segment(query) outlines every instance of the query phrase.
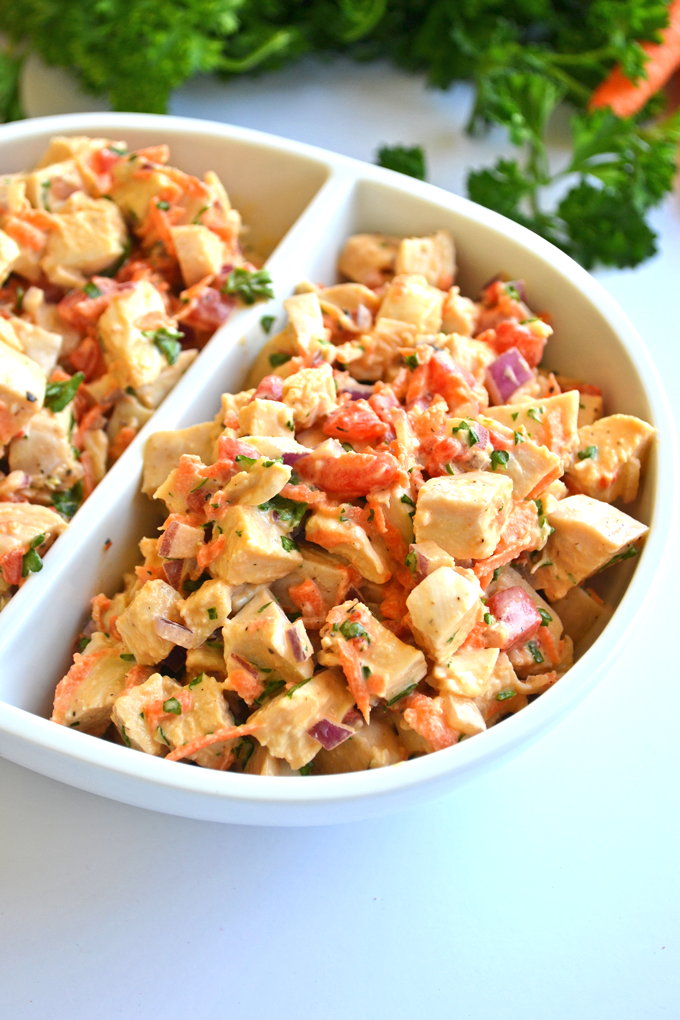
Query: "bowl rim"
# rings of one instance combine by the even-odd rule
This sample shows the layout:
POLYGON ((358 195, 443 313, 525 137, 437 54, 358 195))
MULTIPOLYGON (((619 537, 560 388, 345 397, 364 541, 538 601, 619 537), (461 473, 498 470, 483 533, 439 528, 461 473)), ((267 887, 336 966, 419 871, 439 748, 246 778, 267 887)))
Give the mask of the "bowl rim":
MULTIPOLYGON (((300 782, 298 777, 265 777, 200 769, 142 754, 131 754, 128 749, 86 734, 72 735, 70 731, 28 711, 0 700, 0 730, 32 747, 53 752, 110 775, 121 775, 148 785, 225 802, 307 806, 354 801, 406 790, 457 774, 460 778, 494 764, 540 738, 581 701, 609 668, 635 630, 654 591, 669 541, 678 497, 677 440, 668 398, 652 359, 633 323, 599 282, 561 250, 512 220, 435 186, 355 159, 258 130, 201 119, 162 115, 91 112, 36 118, 0 126, 0 144, 39 135, 110 130, 163 130, 169 137, 194 133, 253 143, 272 153, 284 151, 328 166, 329 174, 311 202, 337 177, 352 178, 356 185, 368 180, 423 199, 463 218, 498 231, 543 260, 555 274, 568 277, 610 325, 631 360, 650 405, 658 434, 656 492, 651 509, 652 525, 634 573, 613 616, 597 640, 560 681, 531 705, 531 710, 518 713, 463 744, 393 766, 361 772, 308 777, 312 782, 300 782)), ((304 216, 308 204, 290 229, 304 216)), ((170 810, 160 803, 158 810, 170 810)))

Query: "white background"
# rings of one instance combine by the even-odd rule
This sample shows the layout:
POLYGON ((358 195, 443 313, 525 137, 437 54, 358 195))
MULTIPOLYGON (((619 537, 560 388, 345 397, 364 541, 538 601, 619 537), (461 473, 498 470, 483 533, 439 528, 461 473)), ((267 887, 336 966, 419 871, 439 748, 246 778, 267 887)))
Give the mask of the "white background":
MULTIPOLYGON (((674 549, 652 605, 623 659, 560 727, 512 763, 446 798, 404 813, 358 824, 308 829, 241 828, 168 817, 96 798, 0 760, 0 1015, 5 1020, 67 1020, 125 1018, 272 1017, 277 1020, 442 1018, 592 1020, 680 1016, 678 667, 675 640, 680 555, 674 549)), ((506 147, 501 135, 473 142, 461 134, 471 98, 464 86, 445 93, 428 91, 420 81, 379 65, 306 63, 265 78, 223 84, 196 80, 175 96, 171 113, 212 118, 288 136, 371 161, 379 142, 425 144, 433 183, 462 193, 466 167, 487 162, 506 147)), ((659 365, 677 412, 680 203, 676 191, 653 217, 661 236, 661 254, 638 270, 596 273, 636 323, 659 365)), ((25 79, 24 98, 32 115, 98 107, 33 64, 25 79)), ((559 123, 552 156, 558 161, 566 152, 559 123)))

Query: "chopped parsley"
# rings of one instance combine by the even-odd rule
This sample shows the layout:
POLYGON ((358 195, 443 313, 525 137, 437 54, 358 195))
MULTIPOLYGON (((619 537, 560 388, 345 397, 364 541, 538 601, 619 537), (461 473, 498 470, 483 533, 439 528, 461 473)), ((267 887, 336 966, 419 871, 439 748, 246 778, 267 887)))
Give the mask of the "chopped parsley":
POLYGON ((405 564, 410 571, 415 576, 417 568, 417 555, 414 551, 410 551, 405 558, 405 564))
POLYGON ((496 696, 496 700, 500 702, 507 700, 516 696, 516 691, 511 689, 507 689, 499 692, 496 696))
POLYGON ((412 177, 419 180, 424 181, 426 177, 425 153, 421 146, 410 147, 399 145, 383 145, 378 150, 376 163, 380 166, 412 177))
POLYGON ((600 569, 602 570, 616 563, 633 558, 639 553, 635 546, 631 546, 625 551, 614 556, 600 569))
POLYGON ((130 653, 121 653, 119 657, 123 660, 126 661, 134 662, 135 658, 134 654, 130 653))
POLYGON ((493 582, 497 581, 498 578, 502 568, 501 567, 497 567, 494 571, 492 576, 492 580, 493 582))
POLYGON ((487 612, 486 614, 485 612, 483 619, 484 619, 484 623, 488 625, 492 625, 495 621, 495 619, 491 613, 487 612))
POLYGON ((542 407, 530 407, 527 412, 527 416, 535 421, 539 424, 541 424, 540 418, 538 417, 539 413, 544 413, 545 409, 542 407))
POLYGON ((498 466, 507 466, 509 459, 509 452, 502 450, 493 450, 491 454, 491 467, 492 471, 496 470, 498 466))
POLYGON ((513 421, 516 421, 518 417, 519 413, 520 412, 514 412, 510 414, 513 421))
POLYGON ((461 431, 467 431, 467 438, 468 446, 471 447, 479 443, 479 437, 470 424, 466 421, 462 421, 459 425, 451 427, 452 436, 461 431))
POLYGON ((201 673, 191 680, 187 687, 190 689, 192 689, 202 682, 205 676, 205 672, 201 672, 201 673))
POLYGON ((597 454, 597 446, 593 445, 589 445, 589 446, 582 450, 578 451, 577 456, 580 461, 586 460, 587 459, 596 458, 597 454))
POLYGON ((71 489, 64 491, 56 491, 52 493, 52 504, 55 510, 67 519, 71 519, 79 507, 82 502, 83 494, 83 485, 82 480, 78 480, 71 489))
POLYGON ((103 293, 99 287, 93 282, 89 281, 83 286, 82 291, 86 294, 88 298, 94 299, 100 297, 103 293))
POLYGON ((170 203, 166 200, 160 200, 156 202, 156 207, 160 210, 165 211, 169 211, 170 207, 170 203))
POLYGON ((370 642, 370 638, 368 633, 364 626, 357 621, 346 620, 339 628, 340 632, 345 639, 349 641, 355 638, 365 638, 369 644, 370 642))
POLYGON ((131 749, 131 742, 127 734, 125 725, 121 725, 121 734, 124 742, 127 747, 131 749))
MULTIPOLYGON (((260 325, 263 331, 268 334, 275 320, 275 315, 266 315, 261 317, 260 321, 260 325)), ((273 356, 270 356, 270 364, 272 363, 271 358, 273 356)))
POLYGON ((73 399, 79 387, 84 380, 84 373, 78 372, 68 380, 61 382, 51 382, 46 385, 45 393, 44 406, 49 410, 55 413, 62 411, 73 399))
POLYGON ((180 331, 173 327, 161 327, 155 330, 143 330, 142 335, 151 340, 157 348, 165 357, 169 365, 173 365, 177 362, 181 349, 181 340, 183 335, 180 331))
POLYGON ((273 600, 270 600, 264 604, 257 610, 258 614, 260 614, 272 604, 273 604, 273 600))
POLYGON ((236 267, 229 274, 222 288, 222 293, 239 298, 245 305, 252 305, 258 300, 274 298, 271 276, 266 270, 248 270, 241 267, 236 267))
POLYGON ((313 768, 314 763, 312 759, 308 764, 301 766, 299 770, 299 774, 303 776, 309 776, 313 768))
POLYGON ((302 687, 308 683, 309 683, 312 678, 313 677, 309 677, 300 681, 294 685, 286 692, 285 697, 292 698, 293 694, 302 687))
POLYGON ((409 506, 415 511, 416 507, 416 504, 408 494, 403 494, 400 498, 400 502, 409 506))
POLYGON ((370 666, 364 664, 362 667, 362 679, 367 680, 372 674, 372 670, 370 666))
POLYGON ((207 581, 212 579, 210 574, 204 571, 197 580, 192 580, 188 578, 185 579, 182 586, 184 591, 191 593, 197 590, 207 581))
POLYGON ((299 548, 297 544, 293 539, 288 536, 283 535, 285 536, 281 536, 281 543, 283 547, 286 552, 298 552, 299 548))
POLYGON ((417 354, 404 356, 404 361, 406 365, 411 371, 415 371, 419 366, 419 360, 417 354))
POLYGON ((36 550, 46 541, 46 533, 41 533, 30 541, 28 550, 24 555, 22 559, 22 578, 26 578, 30 572, 39 572, 43 567, 42 559, 36 550))
POLYGON ((207 609, 207 612, 210 620, 217 620, 218 616, 216 607, 212 606, 207 609))
POLYGON ((283 351, 277 351, 269 354, 269 362, 271 367, 277 367, 291 360, 291 355, 283 351))
POLYGON ((235 463, 240 466, 245 470, 249 470, 257 461, 257 458, 251 458, 240 454, 235 457, 235 463))
POLYGON ((417 683, 413 683, 407 687, 402 691, 386 702, 388 707, 394 704, 398 701, 410 694, 417 687, 417 683))
POLYGON ((513 431, 514 439, 514 444, 519 445, 520 443, 524 443, 525 439, 519 431, 513 431))
POLYGON ((507 295, 516 301, 521 301, 521 297, 518 290, 512 283, 507 283, 503 286, 507 295))
POLYGON ((82 653, 87 646, 91 642, 91 638, 84 636, 80 638, 77 644, 78 651, 82 653))
POLYGON ((537 641, 529 641, 526 646, 530 652, 534 661, 538 664, 545 662, 544 657, 538 646, 537 641))
POLYGON ((346 442, 342 442, 341 445, 343 449, 346 453, 355 453, 354 449, 350 443, 346 442))
POLYGON ((267 684, 263 692, 255 701, 256 704, 261 705, 264 700, 285 685, 285 681, 281 679, 272 679, 267 684))
POLYGON ((182 714, 182 707, 179 701, 175 697, 171 697, 163 702, 162 708, 164 712, 178 715, 182 714))
POLYGON ((540 616, 542 621, 541 626, 548 626, 553 620, 552 616, 545 610, 543 608, 537 607, 537 610, 540 616))

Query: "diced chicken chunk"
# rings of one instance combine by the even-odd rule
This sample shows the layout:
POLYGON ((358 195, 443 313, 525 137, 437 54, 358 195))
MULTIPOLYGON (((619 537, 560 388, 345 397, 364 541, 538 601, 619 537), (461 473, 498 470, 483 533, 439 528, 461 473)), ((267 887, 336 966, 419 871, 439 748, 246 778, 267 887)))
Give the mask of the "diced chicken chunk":
POLYGON ((337 404, 333 373, 330 365, 325 364, 315 368, 302 369, 284 380, 282 400, 292 411, 295 423, 307 428, 315 423, 317 419, 327 415, 337 404))
POLYGON ((126 645, 135 656, 137 663, 144 665, 153 665, 160 662, 167 657, 174 646, 173 642, 158 635, 156 628, 157 621, 177 618, 177 609, 176 604, 180 599, 179 593, 163 580, 155 579, 146 582, 128 607, 117 619, 116 626, 126 645))
POLYGON ((167 364, 165 356, 155 344, 151 335, 155 329, 168 324, 164 302, 159 292, 150 281, 143 279, 136 282, 132 288, 114 294, 108 306, 99 319, 98 328, 109 370, 121 388, 131 387, 136 388, 154 381, 167 364), (152 327, 147 323, 153 319, 152 327))
POLYGON ((327 332, 324 326, 322 314, 318 296, 315 292, 299 293, 283 302, 289 319, 287 331, 293 335, 298 352, 304 357, 305 363, 309 364, 316 358, 320 356, 326 361, 331 361, 335 351, 327 338, 327 332))
POLYGON ((370 287, 379 286, 392 276, 398 248, 401 242, 399 238, 378 234, 360 234, 349 237, 338 261, 338 271, 350 279, 370 287))
POLYGON ((316 543, 336 555, 344 557, 357 569, 362 576, 378 584, 386 583, 391 577, 387 559, 370 540, 365 530, 358 524, 348 519, 342 520, 342 508, 337 511, 316 510, 308 518, 305 525, 305 535, 308 541, 316 543))
POLYGON ((213 462, 212 452, 215 442, 221 431, 219 424, 212 422, 205 422, 184 429, 158 432, 151 435, 146 443, 144 451, 144 472, 142 490, 145 494, 151 496, 167 478, 171 471, 178 466, 180 455, 185 454, 197 455, 205 465, 213 462))
POLYGON ((25 427, 33 415, 42 407, 45 393, 45 376, 37 363, 5 342, 0 341, 0 444, 5 444, 18 432, 25 427))
POLYGON ((578 442, 578 433, 577 428, 579 405, 579 391, 573 390, 551 397, 543 398, 535 402, 517 403, 490 407, 486 412, 487 416, 514 430, 523 426, 527 434, 535 443, 545 446, 560 457, 562 468, 566 468, 570 462, 572 453, 578 442))
POLYGON ((40 556, 66 528, 67 524, 62 517, 50 508, 34 504, 0 502, 0 560, 8 553, 17 550, 26 551, 34 540, 44 534, 45 539, 38 548, 40 556))
POLYGON ((218 524, 222 527, 225 540, 223 551, 209 566, 211 574, 233 585, 245 583, 266 584, 289 573, 301 563, 302 558, 294 543, 270 520, 269 515, 253 506, 230 506, 219 518, 218 524))
POLYGON ((194 634, 193 646, 197 647, 204 643, 216 629, 224 627, 231 611, 231 588, 222 581, 215 579, 205 582, 185 600, 176 604, 184 623, 194 634))
POLYGON ((239 419, 240 435, 245 436, 258 436, 288 438, 295 434, 295 427, 290 407, 279 401, 256 398, 242 408, 239 413, 239 419))
POLYGON ((54 489, 69 488, 83 476, 83 469, 76 457, 71 442, 71 409, 68 404, 61 412, 55 413, 43 408, 32 417, 20 435, 13 438, 10 443, 8 456, 11 469, 25 472, 30 478, 32 487, 54 489))
POLYGON ((360 771, 388 766, 406 760, 408 752, 399 737, 395 727, 389 719, 382 717, 378 710, 372 710, 370 723, 357 729, 352 737, 330 750, 320 749, 314 760, 313 774, 330 774, 360 771))
POLYGON ((439 663, 445 664, 463 643, 472 629, 483 617, 480 586, 450 567, 443 566, 430 574, 412 590, 406 601, 410 616, 412 630, 419 644, 427 649, 429 656, 439 663))
POLYGON ((475 698, 485 694, 494 671, 499 655, 499 648, 481 648, 479 649, 460 649, 448 659, 444 665, 435 666, 432 675, 432 682, 442 694, 454 694, 469 698, 475 698))
POLYGON ((472 471, 461 475, 430 478, 419 490, 414 525, 416 542, 433 541, 456 559, 484 559, 493 553, 511 509, 512 483, 507 476, 483 471, 472 471))
MULTIPOLYGON (((267 748, 255 742, 254 750, 252 744, 250 745, 252 750, 244 769, 245 773, 254 775, 277 776, 294 776, 300 773, 292 769, 284 759, 275 757, 267 748)), ((248 739, 252 741, 253 737, 248 739)))
POLYGON ((562 598, 569 589, 612 563, 622 559, 647 532, 648 527, 615 508, 585 495, 574 495, 559 501, 555 509, 548 514, 548 523, 555 529, 544 548, 541 563, 533 573, 532 580, 538 589, 543 589, 547 598, 552 601, 562 598))
POLYGON ((122 692, 113 704, 112 720, 127 747, 157 756, 164 756, 170 749, 170 743, 164 732, 164 724, 174 717, 174 713, 164 711, 164 705, 174 700, 181 706, 179 699, 184 693, 191 694, 173 679, 155 672, 145 681, 122 692))
POLYGON ((600 419, 592 424, 579 429, 578 436, 578 448, 575 459, 567 473, 567 480, 573 490, 609 503, 619 498, 626 504, 636 498, 642 466, 646 459, 656 430, 644 421, 629 415, 617 414, 600 419))
POLYGON ((139 386, 136 391, 138 398, 146 408, 157 408, 196 358, 199 352, 195 348, 180 351, 176 361, 171 364, 164 364, 159 374, 150 382, 139 386))
POLYGON ((483 716, 475 702, 469 698, 453 694, 446 694, 442 696, 445 719, 449 726, 455 731, 469 735, 474 735, 486 729, 486 723, 483 716))
POLYGON ((378 313, 378 319, 392 319, 413 325, 418 333, 433 334, 440 330, 442 322, 443 293, 435 287, 430 286, 423 275, 402 275, 396 277, 388 286, 378 313))
POLYGON ((310 603, 306 609, 304 603, 314 601, 317 593, 322 605, 319 609, 324 622, 328 611, 342 599, 350 584, 352 570, 336 557, 305 542, 300 544, 300 551, 304 561, 296 570, 271 584, 272 591, 286 612, 296 612, 302 608, 305 623, 314 608, 310 603), (310 581, 314 584, 311 597, 306 597, 310 589, 300 588, 310 581))
MULTIPOLYGON (((233 726, 235 722, 223 695, 224 685, 209 674, 195 678, 187 688, 181 688, 174 705, 170 698, 162 705, 165 711, 160 723, 162 732, 172 751, 177 751, 192 742, 233 726)), ((204 768, 226 769, 233 760, 232 749, 239 737, 210 743, 196 751, 187 755, 187 759, 195 761, 204 768)))
POLYGON ((127 240, 127 233, 124 222, 114 203, 106 200, 89 198, 81 192, 77 192, 64 202, 60 212, 54 215, 52 227, 48 235, 45 253, 41 260, 41 267, 50 281, 64 287, 82 286, 94 274, 111 267, 124 253, 127 240))
POLYGON ((57 686, 51 721, 65 726, 76 727, 81 731, 100 737, 110 725, 113 703, 124 689, 126 675, 131 667, 130 661, 121 657, 125 652, 125 647, 97 632, 87 647, 85 654, 75 653, 73 666, 57 686))
POLYGON ((324 719, 339 725, 354 702, 353 696, 347 687, 339 670, 326 670, 317 674, 296 690, 286 692, 268 701, 250 717, 249 721, 260 744, 266 747, 276 758, 284 758, 295 771, 310 762, 321 748, 319 742, 307 732, 324 719))
POLYGON ((223 490, 226 500, 232 504, 259 506, 276 496, 289 481, 292 469, 288 466, 264 458, 260 458, 246 470, 239 473, 232 477, 223 490))
POLYGON ((391 701, 413 687, 425 676, 427 669, 424 655, 420 650, 400 640, 374 617, 367 606, 355 599, 347 601, 333 609, 328 617, 328 621, 320 633, 323 651, 319 655, 319 661, 326 665, 341 665, 359 708, 367 719, 370 704, 381 698, 391 701))
POLYGON ((0 229, 0 284, 2 284, 13 268, 20 256, 21 252, 19 247, 15 241, 4 231, 0 229))
MULTIPOLYGON (((472 300, 460 294, 460 288, 452 285, 445 299, 442 311, 442 331, 447 334, 458 334, 464 337, 472 337, 476 330, 479 317, 478 307, 472 300)), ((488 349, 489 345, 483 345, 488 349)))
POLYGON ((217 234, 200 224, 172 227, 170 231, 185 286, 190 287, 207 277, 218 273, 225 260, 225 244, 217 234))
POLYGON ((291 624, 270 590, 264 587, 233 617, 224 623, 223 632, 225 662, 230 653, 238 655, 259 670, 274 671, 287 681, 294 684, 311 677, 314 669, 311 642, 301 621, 291 624))
POLYGON ((69 159, 45 166, 28 174, 25 180, 26 188, 26 195, 34 208, 41 209, 49 213, 58 213, 63 207, 68 198, 76 192, 86 190, 75 160, 69 159))
POLYGON ((11 329, 18 342, 23 353, 39 364, 46 377, 50 376, 55 366, 62 347, 62 335, 48 330, 40 326, 17 317, 13 317, 7 320, 3 320, 1 336, 5 342, 12 342, 7 338, 6 330, 11 329))
POLYGON ((452 236, 448 231, 438 230, 432 236, 405 238, 400 242, 395 261, 395 274, 415 274, 424 276, 428 284, 443 290, 448 290, 453 282, 455 271, 455 250, 452 236))
POLYGON ((592 590, 577 586, 570 589, 564 597, 552 603, 550 608, 551 612, 558 614, 565 631, 576 645, 585 637, 603 615, 608 619, 612 611, 592 590))

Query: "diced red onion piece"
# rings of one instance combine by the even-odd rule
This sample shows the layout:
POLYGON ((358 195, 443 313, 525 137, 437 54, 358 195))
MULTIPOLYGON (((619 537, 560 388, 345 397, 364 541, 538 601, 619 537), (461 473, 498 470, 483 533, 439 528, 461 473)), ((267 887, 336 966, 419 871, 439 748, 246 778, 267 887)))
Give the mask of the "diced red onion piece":
POLYGON ((322 719, 308 730, 307 733, 321 744, 324 749, 329 751, 336 747, 343 742, 353 736, 354 731, 334 723, 327 719, 322 719))
POLYGON ((298 460, 307 455, 306 453, 284 452, 282 456, 284 465, 293 466, 298 460))
POLYGON ((185 559, 196 555, 203 543, 204 535, 204 530, 178 521, 172 521, 162 535, 158 542, 158 555, 164 558, 175 559, 185 559))
POLYGON ((365 604, 366 604, 365 600, 360 591, 352 584, 348 589, 344 597, 344 601, 352 600, 356 599, 365 604))
POLYGON ((306 654, 302 646, 297 628, 292 627, 287 630, 287 636, 293 656, 296 662, 300 663, 306 661, 308 654, 306 654))
POLYGON ((158 636, 184 648, 191 648, 194 640, 194 633, 189 628, 162 617, 157 617, 154 621, 154 628, 158 636))
POLYGON ((505 404, 517 389, 534 378, 533 372, 522 355, 517 348, 513 347, 507 350, 487 367, 487 387, 494 404, 505 404))
POLYGON ((231 672, 232 668, 238 668, 247 672, 257 679, 258 673, 256 668, 236 653, 230 652, 228 657, 227 666, 228 672, 231 672))
POLYGON ((355 727, 357 723, 364 721, 361 712, 354 706, 348 710, 343 717, 342 722, 343 726, 355 727))
POLYGON ((529 641, 538 631, 543 621, 533 601, 521 586, 514 586, 495 593, 488 601, 487 607, 492 616, 502 625, 507 633, 502 647, 506 649, 511 647, 521 641, 529 641))
POLYGON ((167 582, 179 591, 179 588, 184 568, 184 560, 169 560, 163 564, 163 569, 167 582))
POLYGON ((373 323, 373 318, 371 313, 367 307, 360 303, 356 311, 356 323, 359 328, 363 330, 369 330, 373 323))

